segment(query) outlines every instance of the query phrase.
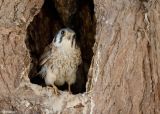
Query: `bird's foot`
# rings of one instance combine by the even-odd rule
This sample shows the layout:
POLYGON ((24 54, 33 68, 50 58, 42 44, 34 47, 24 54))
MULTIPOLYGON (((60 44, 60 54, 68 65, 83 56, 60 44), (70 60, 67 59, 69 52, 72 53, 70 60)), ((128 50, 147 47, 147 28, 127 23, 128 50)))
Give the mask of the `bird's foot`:
POLYGON ((54 94, 56 94, 58 97, 60 94, 60 93, 58 89, 55 85, 52 85, 54 94))
POLYGON ((47 85, 47 89, 51 89, 54 95, 55 93, 58 97, 60 94, 60 93, 58 89, 55 85, 52 85, 52 87, 48 86, 47 85))

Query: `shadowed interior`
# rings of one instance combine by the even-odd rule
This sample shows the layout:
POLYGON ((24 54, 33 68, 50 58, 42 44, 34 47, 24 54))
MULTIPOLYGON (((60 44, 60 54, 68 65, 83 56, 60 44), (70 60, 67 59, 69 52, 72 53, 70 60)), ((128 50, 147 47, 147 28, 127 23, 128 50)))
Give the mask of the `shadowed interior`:
MULTIPOLYGON (((44 80, 39 76, 38 77, 37 73, 40 69, 38 62, 40 57, 43 53, 44 50, 47 45, 51 43, 55 35, 61 28, 68 27, 72 29, 76 32, 77 38, 77 42, 81 49, 83 62, 79 67, 77 73, 77 78, 76 83, 71 86, 71 89, 74 94, 81 93, 85 92, 86 90, 87 75, 91 62, 93 54, 92 48, 94 44, 95 40, 96 22, 94 12, 94 5, 92 0, 67 0, 69 1, 63 0, 45 0, 44 4, 42 7, 40 12, 35 16, 33 20, 30 24, 27 29, 26 44, 28 49, 29 49, 31 60, 30 70, 29 75, 31 82, 40 85, 45 86, 44 80)), ((58 87, 58 88, 62 90, 68 89, 67 88, 67 84, 62 85, 64 86, 58 87)))

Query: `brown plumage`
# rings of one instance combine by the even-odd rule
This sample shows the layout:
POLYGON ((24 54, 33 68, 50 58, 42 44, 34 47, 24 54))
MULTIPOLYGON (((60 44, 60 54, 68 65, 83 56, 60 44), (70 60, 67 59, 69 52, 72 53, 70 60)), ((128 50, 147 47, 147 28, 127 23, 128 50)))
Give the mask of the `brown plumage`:
POLYGON ((65 29, 61 29, 56 35, 51 44, 47 47, 46 48, 43 55, 41 56, 40 60, 40 64, 42 67, 40 72, 39 73, 45 80, 46 85, 49 85, 53 87, 56 94, 58 94, 58 91, 56 86, 54 85, 59 85, 57 86, 63 85, 66 81, 68 84, 68 88, 70 93, 71 92, 70 88, 71 84, 75 83, 76 77, 76 72, 78 67, 81 63, 82 62, 81 57, 81 53, 80 48, 76 45, 75 32, 72 30, 68 28, 63 28, 65 29))

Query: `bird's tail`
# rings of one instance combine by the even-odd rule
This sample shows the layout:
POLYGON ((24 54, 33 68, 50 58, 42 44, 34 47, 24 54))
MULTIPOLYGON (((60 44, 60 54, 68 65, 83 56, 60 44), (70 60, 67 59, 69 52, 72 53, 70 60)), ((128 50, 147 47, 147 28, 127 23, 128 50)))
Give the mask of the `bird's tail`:
POLYGON ((31 83, 32 83, 40 85, 45 86, 45 83, 44 78, 46 74, 46 68, 44 67, 42 67, 38 73, 33 77, 30 79, 31 83))
POLYGON ((46 76, 46 72, 47 68, 43 66, 39 72, 36 74, 39 75, 43 78, 46 76))

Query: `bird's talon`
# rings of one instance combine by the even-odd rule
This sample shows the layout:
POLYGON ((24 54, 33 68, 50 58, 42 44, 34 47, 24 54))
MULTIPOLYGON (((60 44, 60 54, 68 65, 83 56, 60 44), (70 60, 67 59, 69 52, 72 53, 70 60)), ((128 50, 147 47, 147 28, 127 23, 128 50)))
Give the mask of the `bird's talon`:
POLYGON ((58 90, 54 90, 54 95, 55 93, 58 97, 60 94, 60 92, 58 90))
POLYGON ((55 93, 58 97, 60 94, 60 93, 58 89, 55 85, 52 85, 54 91, 54 95, 55 93))

